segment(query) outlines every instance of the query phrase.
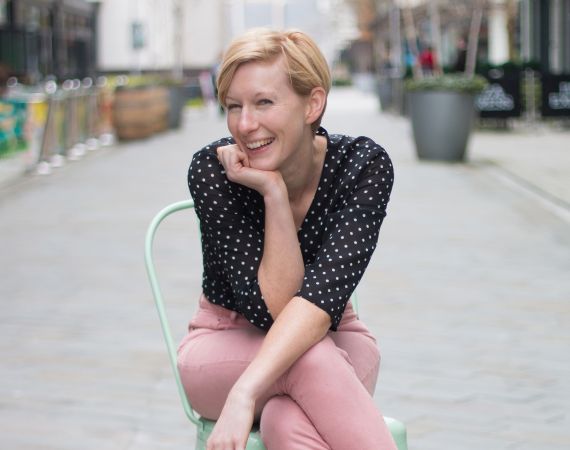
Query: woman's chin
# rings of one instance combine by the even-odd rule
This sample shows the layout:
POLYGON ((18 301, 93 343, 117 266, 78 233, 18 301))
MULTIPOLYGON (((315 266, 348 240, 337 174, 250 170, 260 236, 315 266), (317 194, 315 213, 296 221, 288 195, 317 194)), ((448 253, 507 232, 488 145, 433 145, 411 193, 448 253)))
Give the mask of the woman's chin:
POLYGON ((277 170, 277 167, 269 161, 251 161, 250 159, 250 167, 254 169, 266 171, 273 171, 277 170))
POLYGON ((275 159, 271 157, 272 155, 267 153, 263 154, 252 154, 254 155, 249 154, 249 159, 248 157, 250 167, 255 169, 269 171, 273 171, 278 169, 275 159))

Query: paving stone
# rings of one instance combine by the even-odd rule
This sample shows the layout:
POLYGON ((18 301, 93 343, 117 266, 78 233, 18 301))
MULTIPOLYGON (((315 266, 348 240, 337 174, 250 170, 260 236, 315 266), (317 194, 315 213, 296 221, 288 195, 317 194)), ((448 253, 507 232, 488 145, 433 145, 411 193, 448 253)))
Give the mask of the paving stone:
MULTIPOLYGON (((378 249, 358 290, 360 314, 380 343, 383 363, 374 399, 384 414, 407 423, 411 449, 567 449, 570 426, 570 363, 567 350, 570 346, 570 222, 544 202, 505 182, 497 172, 510 171, 551 194, 565 198, 568 132, 556 131, 537 140, 520 130, 498 136, 491 132, 477 131, 471 141, 468 164, 419 163, 415 158, 408 119, 379 113, 376 99, 350 89, 333 91, 323 125, 331 131, 370 136, 387 148, 395 163, 396 183, 378 249)), ((183 414, 169 366, 143 264, 143 240, 150 218, 167 203, 187 198, 186 171, 193 151, 226 133, 224 119, 197 111, 186 117, 184 129, 94 152, 46 177, 29 176, 14 185, 0 184, 0 263, 2 268, 0 334, 1 369, 0 374, 0 448, 31 450, 103 449, 107 450, 191 449, 196 431, 183 414)), ((165 221, 156 241, 156 261, 176 340, 180 339, 195 308, 200 288, 201 260, 197 223, 190 212, 165 221)))

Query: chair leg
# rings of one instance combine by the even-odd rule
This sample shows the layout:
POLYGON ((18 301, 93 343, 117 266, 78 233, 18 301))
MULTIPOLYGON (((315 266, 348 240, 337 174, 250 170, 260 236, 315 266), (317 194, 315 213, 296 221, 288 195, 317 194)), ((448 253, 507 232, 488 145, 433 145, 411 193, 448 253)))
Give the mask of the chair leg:
POLYGON ((408 450, 407 441, 407 431, 405 425, 401 422, 395 419, 388 417, 383 417, 389 429, 398 449, 399 450, 408 450))

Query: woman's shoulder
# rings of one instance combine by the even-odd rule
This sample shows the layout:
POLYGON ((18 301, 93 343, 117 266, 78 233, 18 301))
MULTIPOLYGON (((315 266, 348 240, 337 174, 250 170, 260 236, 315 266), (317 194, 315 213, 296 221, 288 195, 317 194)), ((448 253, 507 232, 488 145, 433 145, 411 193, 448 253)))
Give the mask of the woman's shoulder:
POLYGON ((353 136, 342 134, 327 134, 329 143, 329 149, 340 164, 354 164, 355 160, 369 163, 380 159, 386 162, 391 162, 388 153, 383 146, 374 141, 372 138, 365 136, 353 136))
POLYGON ((209 172, 222 172, 223 168, 218 164, 217 155, 217 148, 235 143, 231 137, 224 137, 204 146, 193 154, 188 171, 188 177, 189 181, 192 177, 202 173, 207 167, 209 172))
POLYGON ((250 205, 257 193, 243 185, 229 181, 223 166, 219 161, 217 157, 217 148, 222 146, 235 144, 233 138, 229 137, 225 137, 217 140, 205 146, 194 154, 188 170, 187 181, 190 192, 192 196, 195 200, 199 199, 201 203, 206 203, 221 204, 226 202, 233 203, 235 207, 239 206, 250 205), (234 200, 240 200, 236 203, 234 200))
POLYGON ((211 159, 213 157, 217 159, 217 148, 227 145, 235 144, 233 138, 229 137, 223 137, 206 145, 199 150, 194 153, 192 160, 191 165, 202 161, 211 159))
POLYGON ((188 184, 192 192, 192 187, 198 185, 200 182, 208 184, 214 183, 219 184, 225 179, 223 168, 217 158, 217 148, 221 146, 232 144, 233 140, 229 137, 225 137, 217 140, 203 147, 193 154, 188 170, 187 177, 188 184))

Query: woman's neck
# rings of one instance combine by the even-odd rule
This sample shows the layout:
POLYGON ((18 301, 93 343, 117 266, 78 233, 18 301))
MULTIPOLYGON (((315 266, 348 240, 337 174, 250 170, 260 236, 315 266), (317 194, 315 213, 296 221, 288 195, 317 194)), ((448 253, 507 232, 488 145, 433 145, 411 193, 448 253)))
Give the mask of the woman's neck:
POLYGON ((324 157, 326 153, 326 138, 322 136, 313 136, 312 140, 305 150, 298 152, 299 157, 291 164, 286 169, 281 172, 285 183, 287 187, 289 199, 291 203, 302 202, 304 198, 308 195, 312 198, 318 186, 323 167, 324 157))

